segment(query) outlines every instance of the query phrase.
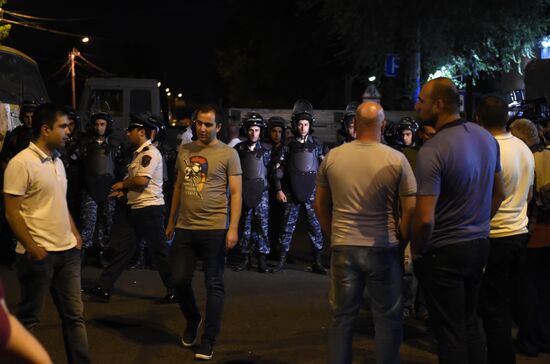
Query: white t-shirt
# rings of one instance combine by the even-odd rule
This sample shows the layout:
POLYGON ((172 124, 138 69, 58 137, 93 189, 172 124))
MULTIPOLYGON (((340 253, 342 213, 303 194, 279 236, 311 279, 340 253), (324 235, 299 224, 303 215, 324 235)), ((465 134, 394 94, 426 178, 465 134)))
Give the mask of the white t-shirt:
MULTIPOLYGON (((4 177, 4 193, 16 196, 23 196, 20 212, 31 237, 36 244, 48 251, 66 251, 76 246, 76 239, 71 229, 70 218, 66 200, 67 181, 64 166, 57 152, 53 159, 31 142, 29 146, 9 161, 4 177)), ((18 242, 15 252, 23 254, 26 249, 18 242)))
POLYGON ((233 148, 242 141, 238 138, 234 138, 228 142, 227 145, 232 148, 233 148))
POLYGON ((491 229, 490 234, 490 238, 497 238, 523 234, 528 232, 527 201, 529 190, 533 184, 534 178, 534 159, 533 154, 527 146, 519 139, 515 137, 510 133, 494 136, 500 147, 500 159, 504 181, 505 191, 505 198, 496 214, 490 222, 491 229))
POLYGON ((391 247, 398 244, 397 232, 398 226, 397 214, 400 196, 409 196, 415 194, 417 188, 415 176, 405 156, 400 152, 380 143, 364 143, 356 140, 333 149, 327 154, 320 167, 317 176, 317 186, 330 188, 333 206, 332 211, 332 228, 331 245, 359 246, 368 247, 391 247))
POLYGON ((152 145, 150 139, 135 150, 133 158, 128 168, 128 173, 127 178, 132 178, 136 176, 143 176, 151 178, 146 188, 141 192, 129 190, 127 194, 128 204, 133 209, 143 208, 149 206, 165 205, 162 189, 163 181, 163 163, 162 156, 158 149, 152 145))
POLYGON ((178 150, 183 145, 191 143, 193 141, 192 139, 193 135, 190 127, 188 127, 184 132, 179 135, 178 136, 178 150))

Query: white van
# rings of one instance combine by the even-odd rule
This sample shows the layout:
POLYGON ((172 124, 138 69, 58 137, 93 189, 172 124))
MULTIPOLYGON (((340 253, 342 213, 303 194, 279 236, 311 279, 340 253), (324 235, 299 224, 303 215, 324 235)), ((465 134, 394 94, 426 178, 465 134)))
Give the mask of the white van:
POLYGON ((80 101, 78 111, 82 121, 82 128, 86 128, 88 123, 91 111, 104 110, 106 104, 114 120, 113 131, 113 135, 117 137, 123 138, 130 119, 130 114, 137 114, 148 111, 155 115, 161 116, 161 108, 159 90, 157 84, 157 80, 151 79, 119 78, 90 78, 86 80, 80 101))

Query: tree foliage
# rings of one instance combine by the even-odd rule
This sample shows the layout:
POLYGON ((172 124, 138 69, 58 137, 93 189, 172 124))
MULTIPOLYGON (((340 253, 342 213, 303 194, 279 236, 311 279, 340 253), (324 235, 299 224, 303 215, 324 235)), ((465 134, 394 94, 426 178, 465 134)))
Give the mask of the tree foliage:
MULTIPOLYGON (((8 38, 10 30, 11 30, 11 24, 2 24, 4 25, 0 25, 0 42, 4 41, 7 37, 8 38)), ((7 2, 7 0, 0 0, 0 8, 4 6, 7 2)))
POLYGON ((506 0, 476 0, 454 1, 422 0, 406 2, 399 0, 304 0, 305 7, 311 9, 319 7, 323 18, 331 25, 331 35, 340 42, 343 50, 340 55, 345 62, 352 60, 353 66, 359 73, 364 73, 366 68, 374 67, 381 72, 383 59, 386 53, 402 53, 414 37, 418 34, 421 56, 421 66, 423 79, 436 69, 444 65, 462 75, 477 78, 484 74, 510 70, 519 63, 522 57, 533 57, 538 40, 549 31, 550 19, 548 15, 549 0, 525 0, 521 2, 506 0))

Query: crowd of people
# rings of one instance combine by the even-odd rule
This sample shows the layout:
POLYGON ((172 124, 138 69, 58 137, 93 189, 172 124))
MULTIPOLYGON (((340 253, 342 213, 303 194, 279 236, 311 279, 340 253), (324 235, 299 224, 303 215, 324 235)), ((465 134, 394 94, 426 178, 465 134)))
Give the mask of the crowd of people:
POLYGON ((218 108, 207 104, 196 109, 173 148, 166 143, 166 127, 160 118, 147 113, 131 116, 124 142, 112 136, 113 117, 106 111, 92 112, 86 132, 80 132, 80 117, 73 109, 52 104, 23 104, 20 113, 21 125, 8 134, 0 154, 5 171, 3 188, 6 219, 16 242, 16 271, 22 289, 16 320, 3 305, 0 311, 0 354, 26 357, 32 362, 48 363, 48 355, 28 333, 36 327, 46 294, 50 293, 60 314, 68 363, 90 363, 81 291, 97 301, 109 302, 116 280, 128 266, 143 266, 149 257, 167 291, 158 303, 178 304, 186 323, 180 344, 193 349, 196 360, 211 360, 223 320, 225 253, 236 246, 241 260, 231 268, 238 272, 254 269, 264 274, 284 271, 300 211, 312 246, 310 272, 330 275, 329 300, 333 315, 328 330, 328 363, 351 363, 353 325, 366 300, 374 322, 376 363, 399 364, 404 319, 415 316, 430 325, 436 344, 440 364, 514 364, 516 352, 531 356, 550 351, 550 293, 546 286, 550 271, 550 150, 539 127, 528 119, 510 120, 506 102, 493 94, 482 98, 471 123, 461 116, 458 90, 449 78, 437 78, 423 85, 416 104, 417 118, 405 117, 396 123, 387 122, 382 105, 373 102, 353 103, 346 107, 338 134, 338 145, 329 150, 314 135, 315 114, 308 100, 297 100, 289 124, 279 115, 266 120, 258 113, 247 113, 240 128, 230 124, 228 145, 218 139, 224 120, 218 108), (203 263, 207 297, 204 315, 198 306, 191 281, 199 258, 203 263), (96 285, 81 287, 81 269, 92 257, 103 268, 96 285), (330 242, 330 269, 323 265, 322 250, 330 242), (269 266, 267 257, 275 249, 277 261, 269 266), (515 341, 511 333, 514 321, 519 330, 515 341), (20 340, 30 340, 28 348, 21 348, 20 340))

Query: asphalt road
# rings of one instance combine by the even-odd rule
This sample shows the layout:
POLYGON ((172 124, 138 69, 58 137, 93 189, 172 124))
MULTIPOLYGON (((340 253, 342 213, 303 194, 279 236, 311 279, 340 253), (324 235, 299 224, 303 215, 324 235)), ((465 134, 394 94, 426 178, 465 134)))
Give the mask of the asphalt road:
MULTIPOLYGON (((292 363, 317 364, 326 362, 327 348, 326 330, 330 315, 327 297, 328 277, 306 272, 304 264, 293 264, 284 273, 263 275, 252 271, 236 273, 226 269, 226 301, 221 336, 214 352, 213 363, 252 363, 275 364, 292 363)), ((95 363, 139 364, 168 363, 194 363, 192 352, 179 345, 179 338, 185 323, 177 305, 160 305, 154 301, 165 293, 157 272, 149 270, 134 270, 125 272, 117 283, 111 302, 107 304, 91 301, 85 295, 85 313, 91 354, 95 363)), ((405 323, 405 339, 401 347, 402 364, 435 363, 437 358, 426 349, 432 341, 420 322, 411 319, 405 323)), ((52 301, 48 298, 42 316, 42 321, 35 334, 51 355, 55 363, 66 363, 59 319, 52 301)), ((373 328, 368 314, 363 313, 357 322, 354 339, 354 363, 373 363, 374 338, 373 328)), ((7 300, 10 309, 15 310, 19 292, 15 272, 2 268, 0 274, 6 288, 7 300)), ((197 271, 194 283, 199 303, 204 309, 205 295, 202 272, 197 271)), ((518 363, 550 363, 550 354, 534 359, 518 356, 518 363)), ((84 280, 89 283, 94 282, 99 273, 99 269, 88 267, 84 270, 84 280)))

